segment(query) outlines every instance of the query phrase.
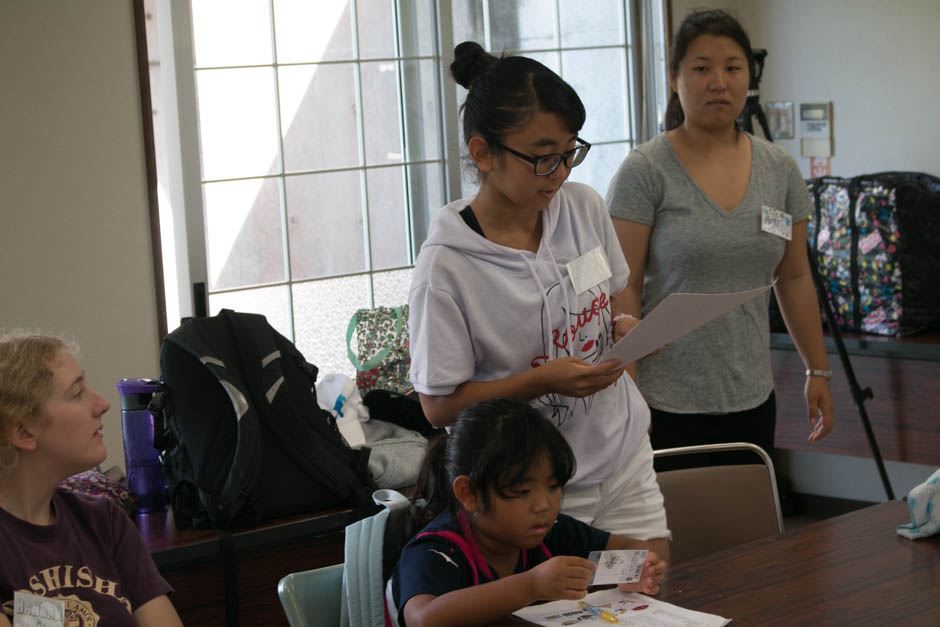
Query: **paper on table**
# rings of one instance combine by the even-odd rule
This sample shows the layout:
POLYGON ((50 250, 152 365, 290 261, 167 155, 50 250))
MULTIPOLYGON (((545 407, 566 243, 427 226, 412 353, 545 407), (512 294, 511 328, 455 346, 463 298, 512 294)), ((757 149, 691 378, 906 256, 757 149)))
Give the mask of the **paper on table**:
POLYGON ((629 364, 651 353, 678 338, 742 304, 771 289, 773 283, 763 287, 741 292, 719 294, 679 293, 671 294, 662 301, 604 355, 603 360, 618 360, 624 364, 629 364))
MULTIPOLYGON (((690 610, 637 593, 627 593, 615 588, 589 593, 583 600, 616 616, 620 624, 637 626, 648 625, 662 626, 667 625, 681 625, 685 627, 720 627, 729 623, 729 619, 716 615, 690 610)), ((611 625, 607 621, 579 607, 577 601, 565 600, 530 606, 517 611, 514 615, 529 622, 550 627, 558 627, 570 625, 611 625)))

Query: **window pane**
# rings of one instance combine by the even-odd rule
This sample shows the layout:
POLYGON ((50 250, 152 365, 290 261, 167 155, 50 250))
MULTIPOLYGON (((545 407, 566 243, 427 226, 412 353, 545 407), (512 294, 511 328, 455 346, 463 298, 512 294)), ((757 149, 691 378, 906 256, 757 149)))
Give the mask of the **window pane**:
POLYGON ((561 46, 568 47, 611 45, 622 45, 624 41, 624 31, 625 25, 623 13, 624 3, 620 0, 559 0, 560 25, 561 29, 561 46))
POLYGON ((399 3, 399 23, 401 28, 400 43, 402 56, 431 56, 435 54, 434 46, 435 32, 435 0, 413 0, 408 2, 399 3))
POLYGON ((373 62, 361 64, 361 71, 365 157, 366 164, 372 165, 399 162, 403 160, 401 136, 397 62, 373 62))
POLYGON ((426 240, 428 227, 432 213, 445 204, 443 189, 443 172, 441 163, 433 163, 425 165, 414 165, 408 167, 409 184, 409 204, 411 212, 413 251, 411 262, 416 257, 421 245, 426 240))
POLYGON ((330 60, 353 60, 352 31, 350 25, 349 0, 275 0, 274 5, 277 45, 277 58, 279 63, 314 62, 330 60))
POLYGON ((298 280, 365 271, 365 262, 360 171, 338 172, 288 177, 285 184, 287 206, 291 272, 292 280, 298 280))
POLYGON ((369 307, 368 282, 367 274, 301 283, 292 285, 295 337, 295 344, 308 361, 319 368, 318 382, 327 374, 340 373, 354 378, 355 370, 348 358, 345 338, 349 321, 357 309, 369 307))
POLYGON ((395 24, 394 5, 392 0, 357 0, 357 11, 359 54, 359 58, 391 58, 396 56, 395 24))
POLYGON ((285 168, 286 172, 352 167, 360 164, 355 83, 352 63, 282 67, 278 69, 285 168))
POLYGON ((559 56, 557 52, 550 52, 526 53, 522 55, 531 58, 541 63, 554 72, 559 74, 559 56))
POLYGON ((404 174, 402 166, 366 170, 366 176, 369 204, 369 228, 371 245, 372 269, 383 269, 403 266, 409 264, 408 245, 408 231, 403 178, 404 174))
POLYGON ((407 304, 413 273, 413 268, 375 273, 373 275, 374 306, 381 306, 392 307, 407 304))
POLYGON ((216 294, 209 295, 209 303, 210 315, 216 315, 224 308, 240 312, 256 313, 264 315, 269 323, 279 332, 289 339, 292 338, 290 324, 290 311, 287 284, 256 289, 216 294))
POLYGON ((556 46, 554 17, 555 13, 554 0, 518 0, 514 2, 490 2, 490 21, 492 41, 491 49, 497 53, 505 51, 521 51, 533 49, 550 48, 556 46))
POLYGON ((401 64, 403 74, 407 157, 410 161, 421 160, 438 159, 440 154, 439 100, 436 79, 436 65, 434 61, 406 61, 401 64))
POLYGON ((593 145, 584 162, 572 170, 569 180, 581 182, 589 185, 595 189, 601 196, 605 196, 611 179, 630 150, 630 144, 626 142, 611 144, 593 145))
POLYGON ((195 67, 210 67, 267 64, 272 62, 272 56, 270 11, 268 3, 254 0, 192 0, 193 53, 195 67))
POLYGON ((273 75, 273 68, 251 68, 249 69, 201 70, 196 73, 199 111, 199 134, 202 162, 203 180, 257 176, 279 171, 277 156, 278 147, 273 75))
POLYGON ((626 124, 627 96, 625 54, 623 49, 607 49, 563 52, 564 77, 577 92, 584 104, 587 114, 586 123, 580 134, 587 142, 612 141, 630 139, 630 133, 626 124))
MULTIPOLYGON (((482 2, 487 0, 452 0, 452 17, 453 39, 455 46, 465 41, 475 41, 483 47, 485 39, 485 27, 482 2)), ((453 50, 447 50, 443 53, 445 58, 453 60, 453 50)))
POLYGON ((282 229, 282 215, 278 179, 254 179, 250 180, 204 184, 205 221, 210 290, 227 289, 281 281, 285 280, 282 229))

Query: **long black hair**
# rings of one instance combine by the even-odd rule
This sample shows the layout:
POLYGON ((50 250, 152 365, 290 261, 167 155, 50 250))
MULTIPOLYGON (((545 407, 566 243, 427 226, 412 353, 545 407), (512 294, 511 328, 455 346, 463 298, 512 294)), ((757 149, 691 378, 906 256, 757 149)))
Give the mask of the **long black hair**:
POLYGON ((491 151, 497 152, 504 136, 518 128, 537 111, 557 114, 574 135, 582 128, 586 118, 584 106, 574 89, 558 75, 538 61, 520 56, 506 56, 498 58, 488 53, 477 42, 465 41, 454 48, 454 60, 450 66, 451 75, 458 84, 469 90, 461 109, 464 142, 469 142, 473 136, 479 136, 486 140, 491 151))
POLYGON ((494 399, 478 403, 460 412, 449 434, 442 435, 426 453, 419 472, 410 519, 405 535, 410 538, 447 507, 459 507, 452 488, 454 479, 462 474, 468 476, 470 490, 481 497, 484 507, 488 507, 490 491, 506 497, 506 490, 520 481, 532 463, 543 454, 547 454, 554 478, 562 485, 569 481, 576 469, 575 456, 566 439, 548 419, 525 401, 512 399, 494 399))
MULTIPOLYGON (((735 41, 742 49, 746 56, 749 73, 754 74, 754 59, 749 37, 741 25, 727 11, 717 10, 700 10, 690 13, 681 23, 675 34, 670 48, 669 61, 669 72, 671 77, 677 77, 680 62, 684 58, 691 43, 700 36, 705 34, 728 37, 735 41)), ((671 89, 665 116, 665 129, 670 130, 676 128, 684 122, 684 113, 676 91, 671 89)))

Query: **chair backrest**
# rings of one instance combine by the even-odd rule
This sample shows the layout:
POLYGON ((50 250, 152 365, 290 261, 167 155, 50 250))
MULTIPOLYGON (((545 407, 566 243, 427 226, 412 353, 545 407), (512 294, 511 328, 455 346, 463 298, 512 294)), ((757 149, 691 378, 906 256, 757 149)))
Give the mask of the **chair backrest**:
POLYGON ((291 627, 318 627, 337 626, 362 627, 385 624, 385 607, 384 603, 385 581, 398 556, 401 547, 398 541, 408 514, 410 501, 396 490, 382 489, 371 494, 375 503, 384 508, 376 514, 353 523, 345 527, 344 563, 317 569, 289 574, 278 583, 278 594, 291 627))
POLYGON ((341 563, 316 569, 288 574, 279 581, 277 590, 279 598, 291 627, 336 626, 340 625, 344 564, 341 563))
POLYGON ((764 463, 751 464, 695 467, 657 473, 657 479, 663 494, 668 523, 673 536, 670 546, 670 562, 676 563, 753 540, 782 533, 783 527, 778 495, 772 460, 763 449, 750 443, 729 443, 681 447, 654 451, 654 457, 747 450, 756 453, 764 463))

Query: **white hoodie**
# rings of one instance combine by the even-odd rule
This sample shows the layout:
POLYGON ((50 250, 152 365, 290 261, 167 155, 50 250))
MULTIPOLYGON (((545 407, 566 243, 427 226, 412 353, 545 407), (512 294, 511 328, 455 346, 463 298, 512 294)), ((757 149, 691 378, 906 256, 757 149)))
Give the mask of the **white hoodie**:
MULTIPOLYGON (((500 380, 559 357, 576 356, 591 364, 599 364, 612 342, 610 296, 624 290, 629 272, 603 199, 587 185, 567 181, 542 212, 543 233, 537 254, 492 243, 471 229, 459 214, 473 199, 457 200, 436 212, 419 255, 409 296, 411 379, 417 392, 437 396, 451 394, 461 382, 500 380), (577 295, 566 265, 599 247, 613 274, 577 295)), ((624 464, 649 427, 649 409, 631 378, 626 374, 615 384, 585 399, 550 393, 532 401, 565 435, 577 457, 578 472, 568 485, 582 487, 603 482, 624 464)))

